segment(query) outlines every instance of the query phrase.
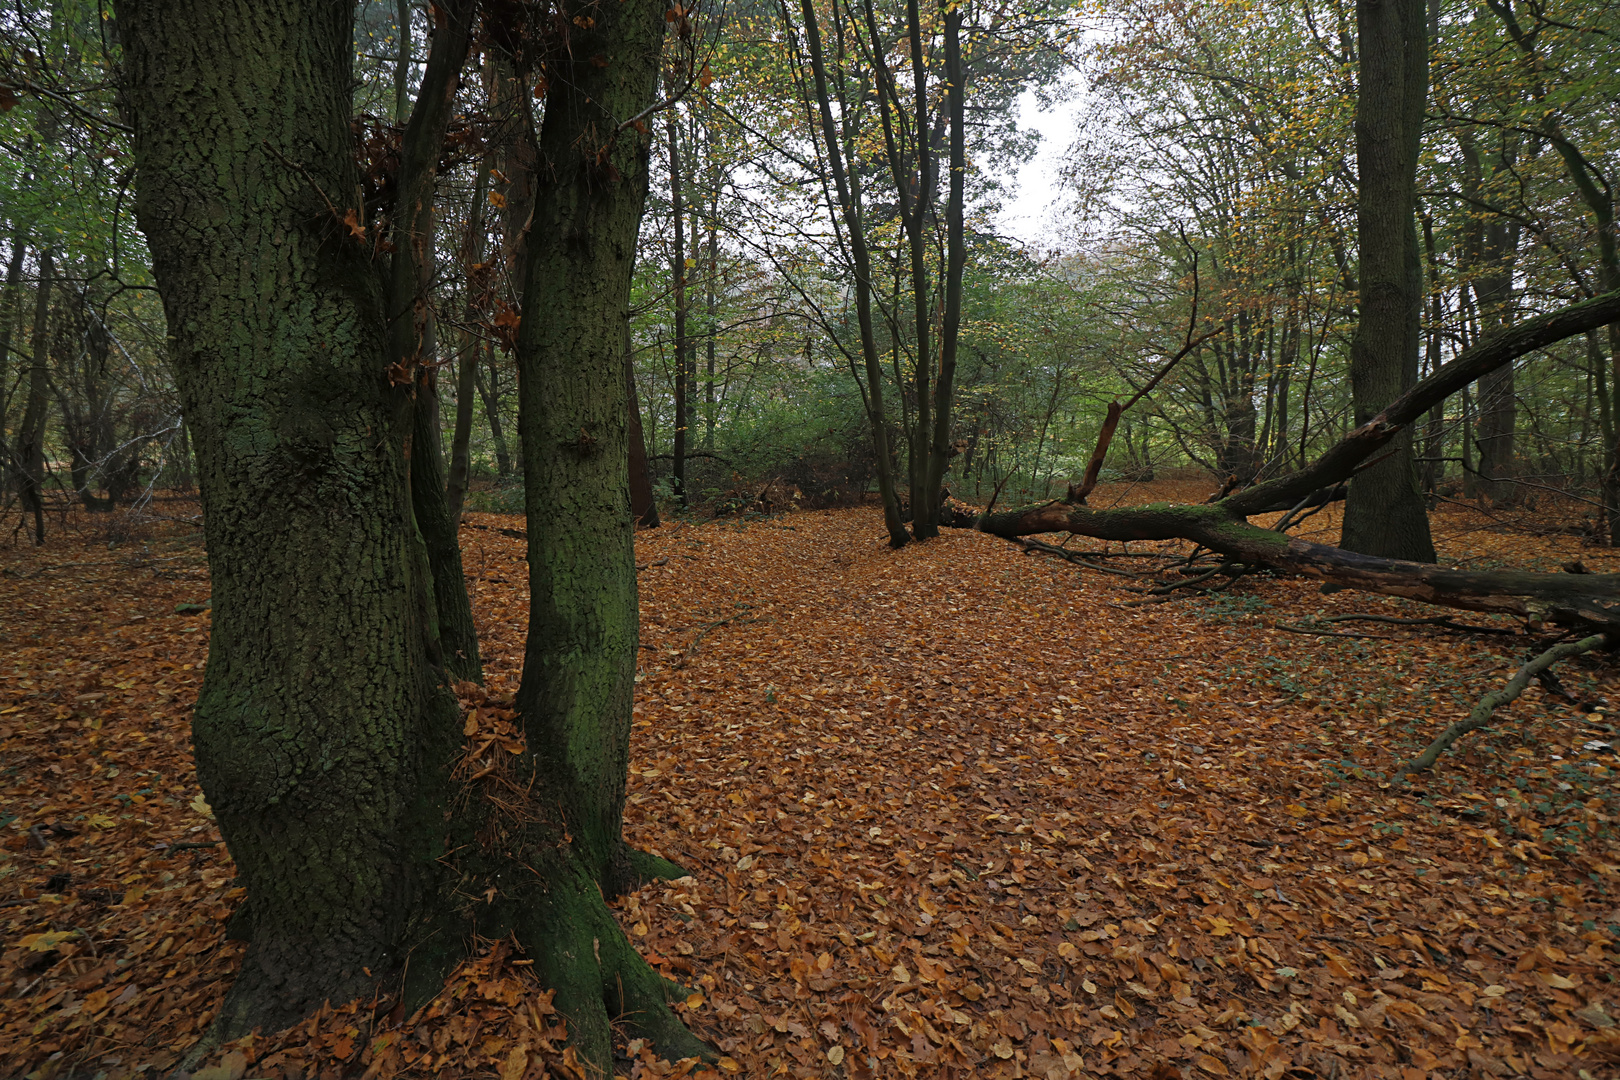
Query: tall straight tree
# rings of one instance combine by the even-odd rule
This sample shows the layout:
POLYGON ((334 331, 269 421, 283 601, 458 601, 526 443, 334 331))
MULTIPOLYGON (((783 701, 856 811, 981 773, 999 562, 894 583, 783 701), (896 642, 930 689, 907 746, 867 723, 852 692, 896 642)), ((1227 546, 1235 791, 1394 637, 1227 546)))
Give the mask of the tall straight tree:
MULTIPOLYGON (((624 475, 621 322, 644 179, 646 143, 621 121, 649 107, 664 25, 662 4, 639 0, 596 6, 592 28, 557 44, 544 138, 548 159, 538 191, 528 310, 557 314, 525 321, 522 349, 532 562, 535 627, 523 683, 527 752, 483 767, 433 646, 433 584, 417 551, 406 450, 412 427, 411 379, 390 368, 388 293, 375 236, 360 234, 351 111, 353 6, 312 0, 235 3, 134 0, 117 7, 134 132, 138 208, 174 340, 174 373, 195 438, 215 609, 209 664, 192 725, 199 775, 246 889, 248 949, 211 1034, 215 1040, 286 1025, 326 1002, 400 992, 408 1009, 434 994, 472 936, 517 939, 551 986, 588 1070, 610 1074, 609 1016, 622 1016, 671 1055, 703 1051, 666 1005, 674 992, 629 946, 602 900, 632 874, 660 868, 626 853, 617 833, 636 642, 634 576, 624 475)), ((467 17, 460 4, 435 8, 437 18, 467 17)))
MULTIPOLYGON (((1428 85, 1428 30, 1424 0, 1357 0, 1359 83, 1355 130, 1359 184, 1357 210, 1359 237, 1359 321, 1352 341, 1350 367, 1355 423, 1362 425, 1416 382, 1421 344, 1422 267, 1416 228, 1416 171, 1428 85)), ((1409 430, 1401 432, 1384 458, 1358 472, 1351 484, 1344 514, 1340 546, 1364 554, 1432 563, 1435 557, 1409 430)))

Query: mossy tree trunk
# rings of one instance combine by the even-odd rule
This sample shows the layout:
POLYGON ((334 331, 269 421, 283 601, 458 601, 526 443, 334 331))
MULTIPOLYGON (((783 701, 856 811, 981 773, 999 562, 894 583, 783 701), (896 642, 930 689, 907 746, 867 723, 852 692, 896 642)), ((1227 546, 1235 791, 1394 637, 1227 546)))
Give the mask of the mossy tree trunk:
MULTIPOLYGON (((665 1005, 674 991, 630 949, 601 897, 628 877, 618 834, 637 629, 623 457, 622 309, 640 201, 634 181, 595 173, 550 200, 577 209, 607 200, 601 217, 587 209, 569 236, 576 248, 611 253, 566 302, 532 307, 578 315, 563 343, 575 360, 530 363, 524 393, 552 384, 562 412, 525 442, 546 504, 579 507, 581 524, 534 547, 537 644, 524 680, 530 751, 508 763, 507 811, 498 810, 467 763, 461 714, 433 648, 433 586, 418 547, 406 450, 412 436, 411 381, 390 378, 387 301, 373 246, 343 223, 358 182, 349 124, 353 8, 307 0, 261 3, 135 2, 118 6, 136 134, 137 205, 174 340, 175 375, 196 446, 215 611, 208 667, 192 725, 199 775, 247 891, 247 952, 209 1038, 283 1027, 321 1005, 396 988, 409 962, 408 1008, 436 992, 472 933, 515 933, 553 983, 580 1055, 598 1074, 611 1072, 608 1017, 623 1015, 672 1054, 702 1051, 665 1005)), ((635 0, 604 13, 585 55, 609 61, 579 78, 580 93, 619 109, 615 81, 647 95, 663 32, 662 7, 635 0)))

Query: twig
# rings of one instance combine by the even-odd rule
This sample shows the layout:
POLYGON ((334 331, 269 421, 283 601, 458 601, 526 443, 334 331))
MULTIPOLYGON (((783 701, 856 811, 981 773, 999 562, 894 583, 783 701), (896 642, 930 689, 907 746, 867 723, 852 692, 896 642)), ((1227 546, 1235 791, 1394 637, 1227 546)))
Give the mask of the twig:
POLYGON ((1020 544, 1028 554, 1038 552, 1055 556, 1072 563, 1105 573, 1134 579, 1143 576, 1132 572, 1091 562, 1084 556, 1090 553, 1073 551, 1054 545, 1026 538, 1018 538, 1015 542, 1020 544))
POLYGON ((1466 632, 1516 635, 1518 630, 1496 627, 1485 627, 1455 622, 1448 617, 1441 616, 1418 618, 1407 618, 1369 614, 1347 614, 1317 618, 1315 622, 1332 623, 1355 621, 1366 621, 1398 625, 1435 625, 1466 632))
POLYGON ((1383 640, 1399 640, 1389 635, 1363 634, 1350 632, 1317 630, 1305 627, 1299 627, 1288 624, 1274 624, 1275 628, 1288 632, 1309 635, 1362 639, 1383 640))
POLYGON ((1560 660, 1612 645, 1616 639, 1606 632, 1589 636, 1580 640, 1556 645, 1522 665, 1503 688, 1485 695, 1466 718, 1451 725, 1414 760, 1396 770, 1395 776, 1402 777, 1431 768, 1439 757, 1460 737, 1488 725, 1496 709, 1517 699, 1536 676, 1560 660))

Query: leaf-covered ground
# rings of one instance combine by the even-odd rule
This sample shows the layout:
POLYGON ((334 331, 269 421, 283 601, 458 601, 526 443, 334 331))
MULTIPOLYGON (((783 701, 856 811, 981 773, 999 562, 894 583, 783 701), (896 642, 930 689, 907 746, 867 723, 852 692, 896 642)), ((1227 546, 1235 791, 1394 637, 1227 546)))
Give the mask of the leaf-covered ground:
MULTIPOLYGON (((696 991, 682 1009, 723 1054, 718 1070, 741 1076, 1563 1077, 1620 1075, 1616 800, 1612 661, 1585 657, 1560 672, 1574 703, 1536 688, 1414 784, 1388 783, 1388 773, 1509 675, 1536 641, 1423 626, 1310 621, 1334 614, 1435 615, 1414 605, 1262 576, 1207 596, 1144 604, 1143 581, 1093 572, 966 531, 892 553, 871 509, 668 526, 641 535, 644 660, 635 723, 627 835, 689 868, 691 875, 619 901, 623 925, 655 964, 696 991)), ((175 520, 113 546, 92 521, 45 547, 0 550, 0 927, 0 1075, 123 1077, 170 1067, 207 1023, 240 954, 223 929, 239 891, 190 766, 186 719, 206 655, 208 613, 175 613, 209 595, 198 530, 175 520)), ((486 943, 439 999, 415 1017, 389 1017, 387 1002, 337 1004, 292 1032, 227 1048, 198 1077, 527 1076, 574 1073, 547 995, 504 943, 486 943)), ((489 672, 489 692, 466 699, 483 734, 511 725, 527 598, 520 520, 473 514, 462 536, 489 672)), ((1436 515, 1438 542, 1448 562, 1620 569, 1620 559, 1571 537, 1535 538, 1455 507, 1436 515)), ((697 1074, 627 1046, 622 1075, 697 1074)), ((1131 499, 1203 494, 1162 484, 1131 499)), ((1311 520, 1332 539, 1332 514, 1311 520)))

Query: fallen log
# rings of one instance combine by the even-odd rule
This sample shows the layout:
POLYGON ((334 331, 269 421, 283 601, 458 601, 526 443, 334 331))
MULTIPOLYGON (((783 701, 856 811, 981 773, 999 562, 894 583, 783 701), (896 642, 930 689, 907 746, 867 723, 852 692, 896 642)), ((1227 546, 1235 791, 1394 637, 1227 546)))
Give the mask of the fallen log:
POLYGON ((1466 350, 1414 386, 1374 418, 1353 431, 1312 464, 1288 476, 1233 492, 1207 504, 1161 504, 1102 510, 1062 501, 996 513, 974 514, 955 507, 941 524, 972 528, 1010 539, 1046 532, 1069 532, 1106 540, 1188 540, 1241 563, 1311 576, 1330 584, 1467 610, 1514 615, 1534 626, 1546 622, 1591 629, 1620 630, 1620 574, 1537 573, 1513 571, 1479 572, 1370 556, 1294 538, 1248 522, 1251 515, 1295 508, 1326 499, 1372 454, 1389 443, 1397 433, 1454 392, 1522 355, 1620 319, 1620 292, 1614 292, 1522 322, 1499 335, 1466 350))

